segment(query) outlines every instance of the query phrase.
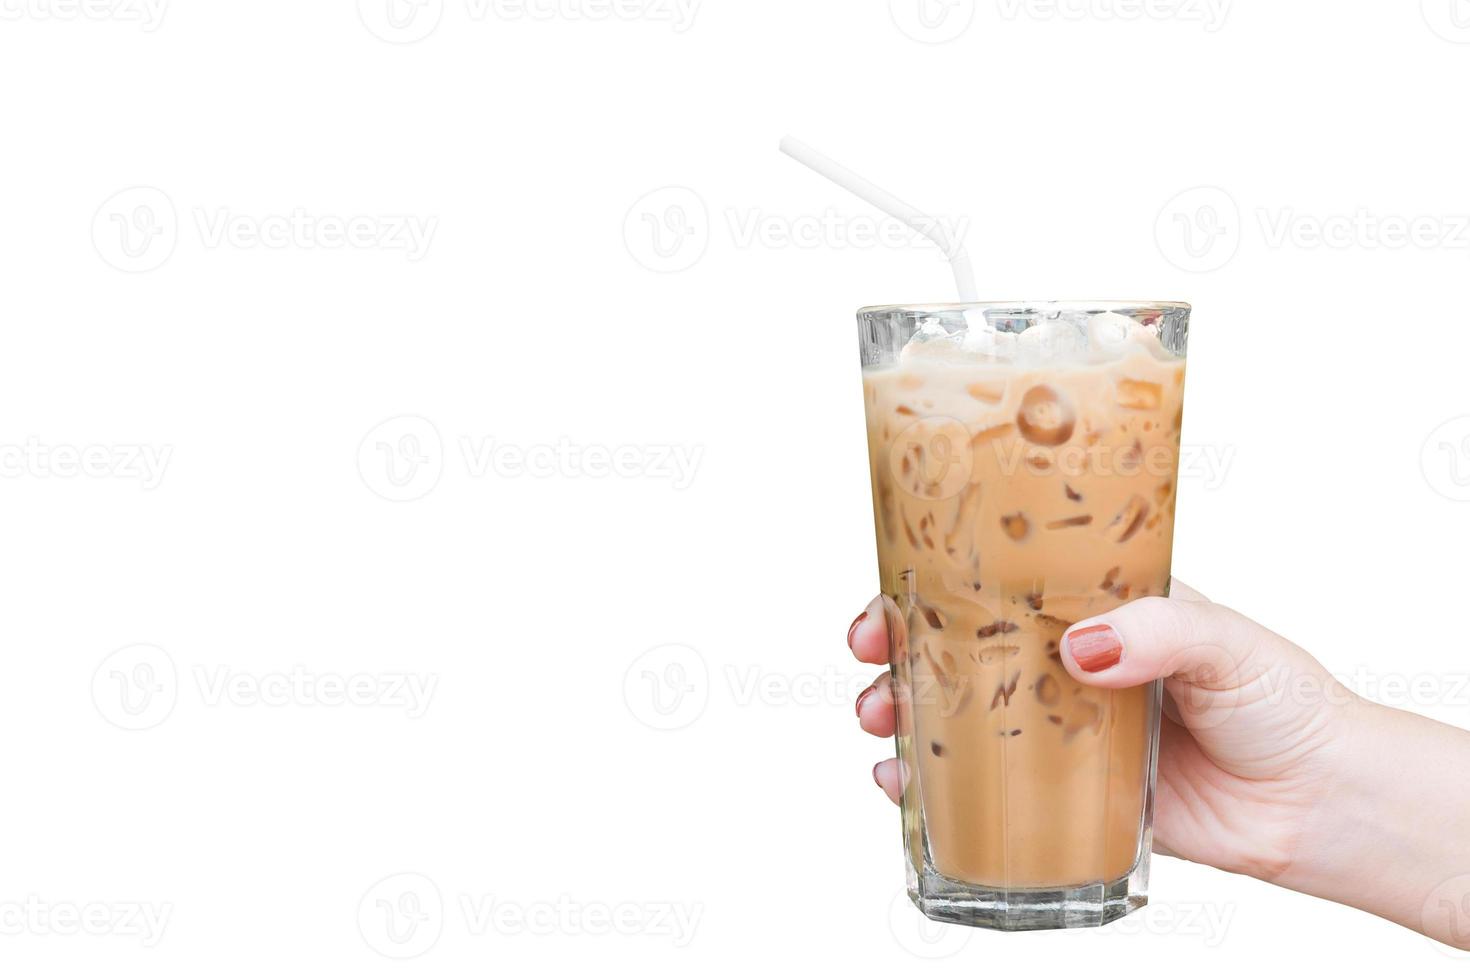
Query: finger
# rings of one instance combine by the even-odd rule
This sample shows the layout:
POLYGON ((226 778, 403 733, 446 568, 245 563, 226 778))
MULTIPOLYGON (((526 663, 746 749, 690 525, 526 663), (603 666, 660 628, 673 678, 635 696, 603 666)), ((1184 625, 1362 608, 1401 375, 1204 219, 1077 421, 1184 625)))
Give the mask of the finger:
POLYGON ((880 762, 873 767, 873 779, 877 784, 895 804, 900 803, 902 798, 902 786, 901 767, 898 759, 894 758, 880 762))
POLYGON ((862 731, 885 739, 894 735, 896 722, 890 674, 884 673, 857 698, 856 710, 862 731))
POLYGON ((859 661, 877 665, 887 665, 889 661, 888 636, 881 596, 873 599, 848 629, 848 646, 859 661))
MULTIPOLYGON (((1179 724, 1168 714, 1170 695, 1165 691, 1165 715, 1161 720, 1159 755, 1159 774, 1155 805, 1161 814, 1188 807, 1171 789, 1170 770, 1180 767, 1179 759, 1189 759, 1185 766, 1202 764, 1204 760, 1198 759, 1199 748, 1190 732, 1179 724)), ((1152 849, 1155 854, 1177 858, 1180 854, 1167 838, 1167 829, 1172 822, 1168 820, 1155 820, 1152 849)))
POLYGON ((1212 603, 1178 598, 1148 597, 1126 605, 1104 615, 1080 622, 1068 630, 1062 641, 1063 664, 1072 676, 1090 685, 1107 688, 1129 688, 1161 678, 1177 678, 1201 688, 1220 689, 1239 687, 1243 667, 1262 631, 1237 613, 1212 603))

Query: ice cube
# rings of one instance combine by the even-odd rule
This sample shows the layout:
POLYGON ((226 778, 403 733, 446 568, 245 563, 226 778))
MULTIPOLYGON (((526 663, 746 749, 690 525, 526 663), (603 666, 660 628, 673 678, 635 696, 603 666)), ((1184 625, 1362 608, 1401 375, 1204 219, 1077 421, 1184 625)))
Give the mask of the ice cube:
POLYGON ((1155 327, 1135 324, 1130 331, 1128 341, 1130 345, 1142 348, 1158 360, 1176 360, 1175 356, 1164 347, 1155 327))
POLYGON ((948 333, 944 328, 942 319, 936 316, 925 316, 920 319, 916 337, 925 340, 929 340, 947 337, 948 333))
POLYGON ((982 311, 971 310, 966 312, 967 329, 960 340, 960 347, 965 352, 999 360, 1008 361, 1016 357, 1016 334, 999 331, 988 321, 982 311))
POLYGON ((1108 354, 1116 352, 1129 341, 1133 331, 1141 327, 1136 321, 1125 315, 1113 312, 1104 312, 1092 316, 1087 322, 1087 334, 1090 347, 1094 352, 1108 354))
POLYGON ((1156 383, 1125 378, 1118 381, 1116 388, 1118 405, 1124 408, 1140 410, 1154 410, 1160 406, 1162 395, 1161 386, 1156 383))
POLYGON ((1084 340, 1078 329, 1072 324, 1063 319, 1047 319, 1039 321, 1019 336, 1017 343, 1018 350, 1022 357, 1034 363, 1072 360, 1084 350, 1084 340))
POLYGON ((1023 398, 1017 417, 1017 424, 1023 436, 1032 444, 1053 447, 1065 444, 1071 437, 1076 427, 1076 414, 1069 400, 1059 391, 1047 385, 1039 385, 1028 390, 1023 398))
POLYGON ((974 382, 966 387, 967 393, 976 400, 992 405, 1000 403, 1004 397, 1006 386, 1003 380, 974 382))
POLYGON ((1133 495, 1107 528, 1106 535, 1117 544, 1127 542, 1139 531, 1148 515, 1150 509, 1148 504, 1140 495, 1133 495))
POLYGON ((1001 521, 1002 526, 1008 537, 1015 541, 1020 541, 1028 535, 1030 524, 1022 512, 1016 514, 1002 516, 1001 521))

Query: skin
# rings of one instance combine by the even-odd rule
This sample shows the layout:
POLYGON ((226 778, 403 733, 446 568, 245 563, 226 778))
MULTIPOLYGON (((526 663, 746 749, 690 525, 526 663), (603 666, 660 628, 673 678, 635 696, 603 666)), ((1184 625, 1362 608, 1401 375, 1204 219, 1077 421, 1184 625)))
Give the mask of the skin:
MULTIPOLYGON (((1075 625, 1063 641, 1063 664, 1080 683, 1103 688, 1132 687, 1163 677, 1165 689, 1155 820, 1155 851, 1256 878, 1371 912, 1459 948, 1470 949, 1470 733, 1364 700, 1344 688, 1305 650, 1176 581, 1168 598, 1146 598, 1075 625), (1110 627, 1122 653, 1116 664, 1091 674, 1080 667, 1068 642, 1076 633, 1101 625, 1110 627)), ((849 630, 849 645, 859 661, 887 666, 888 650, 882 603, 876 598, 849 630)), ((885 671, 857 701, 861 729, 882 739, 894 736, 895 716, 889 676, 885 671)), ((890 758, 874 767, 873 778, 895 804, 901 796, 898 761, 890 758)))

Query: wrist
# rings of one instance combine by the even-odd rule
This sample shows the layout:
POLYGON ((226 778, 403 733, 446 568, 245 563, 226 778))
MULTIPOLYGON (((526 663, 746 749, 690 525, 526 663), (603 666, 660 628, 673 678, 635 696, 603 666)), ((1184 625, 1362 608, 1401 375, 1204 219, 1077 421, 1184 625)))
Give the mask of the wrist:
POLYGON ((1383 727, 1381 706, 1350 693, 1340 702, 1321 709, 1329 713, 1326 736, 1312 760, 1306 795, 1308 799, 1290 847, 1290 857, 1272 883, 1303 892, 1337 900, 1336 893, 1348 893, 1361 884, 1357 877, 1364 867, 1353 858, 1359 847, 1358 832, 1364 823, 1378 823, 1367 813, 1373 806, 1372 788, 1377 764, 1376 752, 1363 750, 1375 742, 1375 731, 1383 727))
POLYGON ((1458 888, 1448 925, 1470 925, 1455 909, 1470 896, 1470 795, 1459 776, 1470 763, 1470 734, 1354 696, 1333 709, 1331 746, 1321 754, 1317 801, 1304 816, 1288 865, 1275 881, 1282 886, 1359 908, 1443 940, 1463 944, 1470 936, 1459 937, 1429 921, 1440 912, 1435 896, 1458 888))

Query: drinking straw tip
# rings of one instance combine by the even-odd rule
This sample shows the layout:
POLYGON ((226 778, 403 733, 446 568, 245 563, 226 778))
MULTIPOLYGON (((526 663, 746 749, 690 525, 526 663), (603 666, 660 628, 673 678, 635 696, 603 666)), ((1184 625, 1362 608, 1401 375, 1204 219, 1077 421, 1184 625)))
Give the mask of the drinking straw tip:
POLYGON ((933 242, 951 263, 960 299, 969 303, 976 298, 973 271, 962 242, 954 240, 943 224, 917 210, 893 195, 787 134, 780 142, 780 150, 797 161, 907 225, 933 242))

